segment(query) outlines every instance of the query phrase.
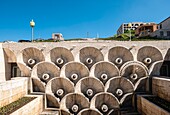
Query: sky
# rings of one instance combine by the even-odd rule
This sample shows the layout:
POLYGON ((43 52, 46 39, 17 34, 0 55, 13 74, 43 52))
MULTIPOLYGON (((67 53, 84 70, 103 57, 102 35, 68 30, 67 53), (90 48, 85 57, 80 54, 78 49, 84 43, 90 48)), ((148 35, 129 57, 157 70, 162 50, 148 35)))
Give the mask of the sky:
POLYGON ((52 37, 52 33, 62 33, 65 39, 80 38, 86 38, 88 32, 88 37, 94 38, 98 35, 101 38, 109 37, 115 35, 117 30, 122 23, 137 22, 152 22, 159 23, 165 19, 170 16, 170 0, 0 0, 0 42, 8 40, 13 41, 17 41, 23 39, 27 40, 31 40, 31 31, 30 22, 32 19, 35 21, 34 34, 34 38, 40 38, 47 39, 52 37))

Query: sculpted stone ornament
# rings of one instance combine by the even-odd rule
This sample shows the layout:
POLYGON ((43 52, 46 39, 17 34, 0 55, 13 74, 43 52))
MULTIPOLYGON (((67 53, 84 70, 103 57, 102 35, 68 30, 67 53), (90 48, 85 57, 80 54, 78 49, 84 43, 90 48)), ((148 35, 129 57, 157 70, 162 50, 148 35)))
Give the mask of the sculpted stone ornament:
POLYGON ((108 111, 108 106, 105 104, 104 103, 101 107, 101 109, 104 113, 108 111))
POLYGON ((34 47, 30 47, 28 48, 24 48, 26 49, 22 50, 19 56, 20 59, 22 59, 18 61, 21 61, 27 65, 28 67, 33 68, 36 64, 40 62, 45 61, 45 58, 42 52, 38 49, 34 47))
POLYGON ((53 78, 59 76, 60 72, 60 70, 54 63, 50 62, 41 62, 37 64, 33 67, 31 75, 31 77, 37 78, 41 80, 43 83, 47 84, 48 82, 49 81, 53 78))
POLYGON ((73 93, 74 91, 74 85, 69 79, 62 77, 55 77, 53 78, 47 83, 46 88, 46 93, 53 95, 57 98, 58 98, 58 99, 60 102, 62 98, 69 93, 73 93))
POLYGON ((32 58, 28 59, 28 64, 31 66, 35 65, 36 63, 37 62, 33 59, 32 58))
POLYGON ((106 91, 113 94, 118 99, 120 104, 122 104, 126 98, 128 96, 133 94, 134 90, 134 86, 131 81, 130 81, 126 78, 118 76, 119 77, 112 78, 106 83, 105 87, 105 91, 106 91))
POLYGON ((102 74, 101 77, 102 80, 107 80, 108 78, 107 74, 102 74))
POLYGON ((59 68, 62 68, 64 64, 65 64, 69 62, 74 61, 74 57, 72 53, 69 49, 62 47, 56 47, 51 50, 50 51, 50 58, 52 62, 56 64, 59 68))
POLYGON ((157 48, 153 46, 145 46, 141 48, 138 50, 137 56, 137 60, 145 64, 148 68, 150 70, 152 65, 158 61, 164 60, 163 59, 163 57, 161 51, 157 48))
POLYGON ((116 65, 110 62, 102 61, 99 62, 93 65, 90 71, 90 76, 95 76, 97 78, 105 85, 105 84, 109 79, 114 77, 119 76, 119 70, 116 65))
POLYGON ((93 63, 93 59, 89 58, 87 58, 86 61, 87 64, 92 64, 93 63))
POLYGON ((118 46, 114 47, 110 49, 109 50, 107 56, 108 61, 112 62, 113 63, 120 69, 123 64, 129 61, 133 61, 134 59, 133 55, 132 54, 130 50, 129 52, 129 49, 125 47, 121 46, 118 46))
POLYGON ((71 79, 74 81, 78 79, 78 74, 75 74, 75 73, 71 75, 71 79))
POLYGON ((49 79, 50 77, 50 75, 48 74, 43 74, 42 77, 43 80, 45 81, 49 79))
POLYGON ((115 63, 119 65, 121 65, 123 62, 124 61, 120 58, 116 58, 115 63))
POLYGON ((60 65, 64 63, 64 60, 61 58, 57 58, 56 63, 60 65))
POLYGON ((100 50, 94 47, 85 47, 81 49, 79 53, 79 58, 80 62, 84 63, 88 68, 90 70, 91 67, 96 63, 100 61, 103 61, 104 59, 104 57, 100 50))
POLYGON ((56 93, 58 96, 63 96, 64 92, 64 90, 62 89, 58 89, 56 93))
POLYGON ((96 78, 94 77, 84 77, 86 78, 82 78, 79 82, 78 81, 75 87, 75 92, 84 94, 84 96, 86 96, 89 100, 90 102, 91 100, 94 96, 95 95, 98 93, 103 92, 104 92, 104 86, 102 82, 96 78))
POLYGON ((149 71, 147 67, 142 63, 137 61, 131 61, 129 62, 124 64, 120 70, 121 76, 127 78, 132 82, 134 86, 134 90, 138 89, 142 85, 141 82, 142 81, 148 78, 149 76, 149 71))
POLYGON ((145 62, 143 63, 147 65, 152 63, 152 59, 150 58, 145 58, 143 62, 145 62))
POLYGON ((74 105, 72 106, 72 110, 74 113, 78 112, 78 108, 79 109, 78 105, 74 105))
POLYGON ((136 74, 131 74, 130 77, 132 80, 137 80, 138 79, 138 75, 136 74))
POLYGON ((123 95, 123 91, 121 89, 117 89, 116 92, 116 93, 118 96, 122 96, 123 95))
POLYGON ((89 70, 88 69, 83 63, 79 62, 70 62, 66 64, 61 68, 61 71, 60 76, 66 77, 67 78, 71 80, 69 81, 71 81, 76 85, 77 82, 81 79, 85 77, 89 76, 89 70))
POLYGON ((55 109, 55 110, 59 108, 60 108, 60 103, 58 99, 52 94, 50 94, 46 93, 45 97, 46 99, 45 104, 45 108, 49 108, 47 109, 51 108, 49 109, 55 109))
POLYGON ((37 92, 36 93, 38 92, 41 93, 45 93, 45 83, 44 83, 38 78, 34 78, 33 76, 31 79, 32 83, 31 81, 32 84, 31 93, 37 92))
POLYGON ((93 90, 91 89, 87 89, 86 93, 89 97, 92 96, 93 96, 93 90))
POLYGON ((73 114, 78 114, 81 110, 86 109, 90 107, 89 100, 88 102, 87 98, 80 94, 76 93, 70 93, 65 96, 64 97, 61 101, 60 109, 66 110, 73 114))
POLYGON ((77 114, 80 115, 104 115, 98 111, 99 110, 93 109, 87 108, 89 109, 84 109, 77 114))
POLYGON ((110 112, 116 110, 114 109, 118 109, 120 108, 119 106, 120 104, 118 100, 115 96, 110 93, 104 92, 102 92, 97 94, 92 98, 91 103, 91 108, 94 108, 94 106, 96 110, 97 108, 102 114, 106 115, 110 113, 110 112))

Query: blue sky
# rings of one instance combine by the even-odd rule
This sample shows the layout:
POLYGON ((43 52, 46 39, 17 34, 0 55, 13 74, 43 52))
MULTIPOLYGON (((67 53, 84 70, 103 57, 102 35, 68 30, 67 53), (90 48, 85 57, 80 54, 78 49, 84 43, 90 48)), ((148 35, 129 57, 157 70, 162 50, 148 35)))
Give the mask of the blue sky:
POLYGON ((154 22, 158 23, 170 16, 170 0, 0 0, 0 41, 9 40, 17 41, 20 39, 31 39, 31 29, 29 23, 33 18, 36 24, 35 29, 35 38, 45 38, 43 39, 51 38, 51 34, 55 32, 55 34, 59 32, 63 34, 65 39, 74 38, 83 38, 87 36, 87 32, 89 33, 89 37, 96 37, 97 33, 98 33, 100 37, 107 37, 112 36, 115 34, 121 23, 126 22, 154 22))

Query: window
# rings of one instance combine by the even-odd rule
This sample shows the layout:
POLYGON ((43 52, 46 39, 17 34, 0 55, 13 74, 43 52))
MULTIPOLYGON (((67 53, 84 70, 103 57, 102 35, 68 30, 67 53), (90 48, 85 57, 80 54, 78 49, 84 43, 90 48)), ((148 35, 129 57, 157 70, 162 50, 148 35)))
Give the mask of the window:
POLYGON ((139 26, 139 24, 135 24, 135 26, 139 26))
POLYGON ((167 36, 170 36, 170 31, 167 31, 167 36))
POLYGON ((168 65, 162 65, 161 70, 160 68, 160 72, 161 76, 168 76, 168 65))
POLYGON ((124 26, 128 26, 128 24, 124 24, 124 26))
POLYGON ((20 77, 21 76, 21 72, 19 68, 16 63, 11 63, 11 77, 20 77))
POLYGON ((160 36, 163 36, 164 34, 164 32, 162 31, 160 31, 160 36))
POLYGON ((170 70, 169 72, 170 68, 170 61, 164 61, 160 69, 160 76, 165 76, 169 77, 170 75, 170 70))
POLYGON ((162 29, 162 24, 160 24, 160 29, 162 29))

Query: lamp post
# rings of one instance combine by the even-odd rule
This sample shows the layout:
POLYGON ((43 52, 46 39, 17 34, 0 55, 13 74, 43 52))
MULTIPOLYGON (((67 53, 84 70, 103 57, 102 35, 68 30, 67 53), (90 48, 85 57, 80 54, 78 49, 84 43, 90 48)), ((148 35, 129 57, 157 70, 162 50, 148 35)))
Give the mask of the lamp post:
POLYGON ((32 29, 31 38, 32 43, 33 42, 34 36, 34 31, 35 23, 32 19, 30 22, 30 25, 32 29))
POLYGON ((130 37, 129 41, 131 41, 131 30, 132 24, 130 23, 129 22, 128 26, 130 29, 130 37))

